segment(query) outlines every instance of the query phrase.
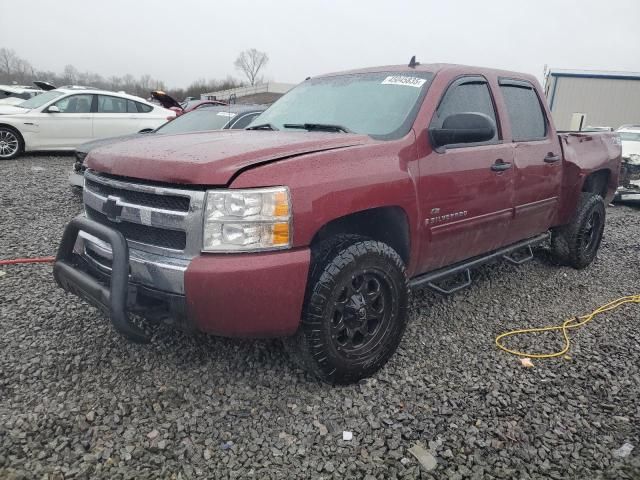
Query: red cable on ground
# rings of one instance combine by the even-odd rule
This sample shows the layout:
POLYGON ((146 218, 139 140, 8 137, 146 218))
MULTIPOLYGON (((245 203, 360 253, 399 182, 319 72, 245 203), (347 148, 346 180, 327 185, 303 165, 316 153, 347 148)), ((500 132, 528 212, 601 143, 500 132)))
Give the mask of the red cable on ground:
POLYGON ((55 261, 55 257, 40 257, 38 258, 24 258, 5 260, 0 260, 0 265, 9 265, 21 264, 44 263, 52 263, 55 261))

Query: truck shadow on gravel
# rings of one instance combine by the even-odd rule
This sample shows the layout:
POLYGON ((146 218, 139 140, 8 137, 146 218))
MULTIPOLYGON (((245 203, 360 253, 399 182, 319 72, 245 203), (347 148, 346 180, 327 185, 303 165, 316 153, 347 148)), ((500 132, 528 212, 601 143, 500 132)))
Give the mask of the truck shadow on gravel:
MULTIPOLYGON (((313 390, 322 383, 299 368, 289 357, 280 339, 234 339, 199 333, 184 332, 171 325, 162 324, 155 327, 151 343, 143 346, 130 345, 126 346, 118 339, 118 347, 132 363, 143 362, 174 376, 189 371, 205 371, 217 376, 224 375, 226 381, 241 381, 251 386, 273 387, 273 378, 286 378, 300 385, 305 385, 313 390), (260 372, 253 376, 245 376, 247 371, 260 372)), ((472 270, 473 284, 468 288, 452 295, 446 296, 425 289, 413 291, 410 309, 411 321, 418 330, 420 344, 429 350, 436 348, 443 320, 454 328, 465 321, 458 317, 470 301, 476 309, 479 296, 488 302, 496 290, 501 293, 496 300, 500 305, 508 306, 510 296, 521 294, 531 287, 532 278, 549 278, 569 275, 573 276, 575 271, 569 267, 563 267, 553 256, 547 245, 534 248, 534 258, 521 266, 515 266, 503 261, 497 261, 472 270), (446 318, 437 319, 443 312, 446 318)), ((630 245, 618 245, 614 238, 605 236, 599 261, 579 275, 587 281, 598 271, 598 264, 605 261, 620 248, 628 249, 630 245)), ((493 330, 500 328, 490 316, 485 319, 486 337, 489 342, 493 341, 493 330)), ((399 348, 409 354, 416 348, 415 341, 406 335, 399 348)), ((396 355, 390 363, 393 367, 384 369, 382 375, 404 367, 396 355)), ((117 334, 110 329, 112 337, 104 341, 111 343, 117 334)), ((613 223, 627 219, 613 217, 613 223)), ((627 207, 612 207, 619 210, 627 207)))
MULTIPOLYGON (((184 332, 171 325, 160 324, 155 327, 151 343, 142 347, 154 360, 162 363, 164 367, 181 370, 188 369, 209 368, 226 371, 230 376, 241 375, 247 368, 258 369, 264 373, 259 379, 247 379, 251 384, 269 386, 273 385, 269 378, 286 376, 295 378, 299 384, 317 385, 322 383, 298 367, 290 358, 280 339, 245 339, 227 338, 196 332, 184 332)), ((473 270, 472 274, 474 281, 473 285, 467 289, 452 295, 444 296, 426 289, 417 290, 412 293, 410 313, 412 319, 421 323, 420 328, 427 327, 430 322, 430 311, 444 303, 464 301, 465 291, 477 289, 490 289, 492 285, 507 281, 521 282, 527 276, 526 269, 534 267, 545 269, 559 266, 547 247, 534 248, 534 260, 518 267, 502 262, 491 263, 473 270)), ((428 344, 437 341, 425 329, 422 341, 428 344)), ((407 347, 405 338, 399 348, 407 347)))
POLYGON ((161 363, 163 367, 173 370, 190 370, 204 368, 219 371, 225 371, 231 377, 240 377, 249 369, 254 370, 258 368, 266 374, 262 377, 248 380, 255 385, 272 385, 268 378, 296 375, 314 383, 321 383, 299 369, 295 363, 290 360, 280 339, 254 339, 228 338, 197 332, 185 332, 171 325, 162 324, 153 327, 153 334, 150 344, 139 347, 144 350, 146 355, 161 363))

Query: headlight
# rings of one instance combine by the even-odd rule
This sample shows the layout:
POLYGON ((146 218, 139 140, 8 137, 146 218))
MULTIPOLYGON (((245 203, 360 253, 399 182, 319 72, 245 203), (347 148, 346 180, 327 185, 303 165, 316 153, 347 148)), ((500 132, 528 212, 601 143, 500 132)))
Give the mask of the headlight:
POLYGON ((268 250, 290 248, 292 239, 289 189, 286 187, 274 187, 269 188, 238 190, 207 190, 203 235, 203 252, 238 252, 268 250))

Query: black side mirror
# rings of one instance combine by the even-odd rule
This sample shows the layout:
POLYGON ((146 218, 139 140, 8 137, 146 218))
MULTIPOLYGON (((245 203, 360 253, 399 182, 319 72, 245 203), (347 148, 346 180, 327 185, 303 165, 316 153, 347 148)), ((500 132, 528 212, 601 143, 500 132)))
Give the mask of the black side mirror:
POLYGON ((487 141, 492 139, 496 132, 496 128, 492 119, 485 114, 469 112, 470 113, 463 113, 453 114, 445 118, 441 128, 433 128, 429 130, 433 147, 436 148, 454 144, 475 143, 487 141))

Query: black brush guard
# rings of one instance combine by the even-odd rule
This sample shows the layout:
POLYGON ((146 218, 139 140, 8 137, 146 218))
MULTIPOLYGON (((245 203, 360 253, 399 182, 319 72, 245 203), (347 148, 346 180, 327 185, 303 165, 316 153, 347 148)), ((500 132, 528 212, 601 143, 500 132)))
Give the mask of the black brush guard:
POLYGON ((103 311, 110 319, 115 329, 121 334, 130 340, 137 343, 145 343, 149 341, 148 335, 130 320, 127 310, 129 267, 129 254, 128 245, 123 235, 119 232, 89 219, 81 215, 73 219, 66 227, 57 253, 53 274, 56 281, 61 288, 86 300, 103 311), (108 286, 74 265, 74 247, 80 230, 84 231, 109 244, 112 250, 112 269, 110 279, 110 285, 108 286))

